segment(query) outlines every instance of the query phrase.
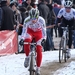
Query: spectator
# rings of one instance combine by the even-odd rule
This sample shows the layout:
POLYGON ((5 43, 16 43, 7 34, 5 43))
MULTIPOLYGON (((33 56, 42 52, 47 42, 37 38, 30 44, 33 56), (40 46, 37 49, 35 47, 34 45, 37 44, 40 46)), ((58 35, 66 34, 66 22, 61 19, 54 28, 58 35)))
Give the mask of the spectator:
POLYGON ((47 32, 48 34, 47 35, 49 40, 46 41, 49 42, 50 46, 49 44, 50 49, 48 50, 56 50, 55 46, 54 48, 53 36, 53 29, 55 21, 56 16, 54 11, 53 10, 52 4, 47 4, 49 8, 50 12, 50 18, 48 20, 48 25, 52 27, 51 28, 47 28, 47 32))
MULTIPOLYGON (((58 13, 61 8, 60 5, 59 6, 56 2, 55 4, 54 2, 53 9, 54 10, 56 17, 58 13)), ((61 30, 59 26, 58 28, 58 32, 59 38, 61 35, 61 30)), ((57 28, 55 28, 56 36, 57 38, 57 28)))
MULTIPOLYGON (((48 22, 50 22, 51 25, 54 25, 56 17, 55 13, 53 9, 52 4, 50 4, 48 5, 50 12, 50 18, 48 22)), ((51 35, 53 38, 53 28, 51 28, 51 35)))
POLYGON ((18 30, 18 35, 19 33, 19 26, 22 22, 22 17, 20 12, 17 8, 17 6, 15 2, 12 2, 10 5, 10 6, 12 9, 14 13, 15 22, 17 30, 18 30), (17 27, 18 27, 18 28, 17 29, 17 27))
POLYGON ((44 3, 46 1, 44 0, 37 0, 39 1, 38 4, 39 2, 38 7, 40 13, 40 17, 41 15, 45 20, 47 25, 47 20, 49 16, 49 10, 48 6, 44 3))
POLYGON ((31 0, 27 0, 22 2, 22 6, 27 8, 28 5, 31 5, 31 0))
MULTIPOLYGON (((29 15, 29 10, 33 7, 29 6, 28 5, 27 9, 24 7, 20 7, 19 9, 21 13, 22 19, 22 24, 23 26, 24 20, 24 19, 28 17, 29 15)), ((19 35, 21 35, 22 31, 22 26, 19 28, 19 35)))
POLYGON ((37 6, 38 4, 36 0, 31 0, 31 5, 33 8, 37 8, 37 6))
POLYGON ((56 3, 54 3, 53 7, 53 11, 54 10, 56 17, 58 13, 61 8, 59 7, 61 6, 56 3))
POLYGON ((30 5, 34 8, 37 8, 37 4, 35 2, 30 5))
MULTIPOLYGON (((46 1, 44 0, 38 0, 38 7, 40 15, 41 16, 45 19, 46 25, 47 25, 48 18, 49 16, 49 12, 50 14, 48 6, 44 3, 46 1)), ((46 47, 46 42, 43 46, 45 52, 47 50, 46 47)))
POLYGON ((7 0, 7 6, 11 5, 10 4, 10 0, 7 0))
POLYGON ((3 20, 1 28, 1 30, 14 30, 14 14, 12 10, 10 10, 12 9, 7 6, 7 0, 3 0, 1 1, 1 5, 3 12, 3 20))
POLYGON ((31 5, 27 7, 27 16, 29 16, 29 12, 32 8, 32 6, 31 5))
POLYGON ((22 7, 19 7, 20 12, 22 17, 22 25, 24 21, 24 19, 28 16, 26 15, 27 9, 26 8, 21 6, 22 7))

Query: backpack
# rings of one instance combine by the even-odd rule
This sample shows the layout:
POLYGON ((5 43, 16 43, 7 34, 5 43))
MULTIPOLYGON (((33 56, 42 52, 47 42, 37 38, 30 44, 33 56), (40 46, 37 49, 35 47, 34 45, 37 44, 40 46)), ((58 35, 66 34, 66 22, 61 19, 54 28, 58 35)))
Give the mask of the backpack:
POLYGON ((3 12, 2 8, 0 6, 0 28, 2 24, 3 12))

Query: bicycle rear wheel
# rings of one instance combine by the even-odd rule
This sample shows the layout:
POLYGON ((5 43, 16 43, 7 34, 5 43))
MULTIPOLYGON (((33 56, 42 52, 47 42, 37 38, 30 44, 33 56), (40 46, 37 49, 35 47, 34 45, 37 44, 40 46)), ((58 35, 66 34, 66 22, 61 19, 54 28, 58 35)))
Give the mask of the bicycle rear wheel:
POLYGON ((61 63, 63 59, 63 51, 62 47, 63 43, 63 39, 62 37, 59 45, 59 63, 61 63))
POLYGON ((34 56, 32 52, 30 60, 30 65, 29 69, 30 75, 35 75, 34 64, 34 56))

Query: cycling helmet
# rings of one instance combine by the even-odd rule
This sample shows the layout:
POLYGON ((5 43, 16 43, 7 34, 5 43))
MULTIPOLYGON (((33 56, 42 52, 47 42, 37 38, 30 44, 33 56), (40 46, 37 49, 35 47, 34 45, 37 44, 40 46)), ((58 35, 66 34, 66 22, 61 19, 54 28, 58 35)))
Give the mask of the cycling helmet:
POLYGON ((39 10, 36 8, 37 9, 33 8, 29 11, 30 18, 33 19, 37 19, 39 16, 39 10))
POLYGON ((68 1, 70 0, 66 1, 65 0, 64 6, 67 7, 72 7, 72 3, 73 5, 72 1, 68 1))

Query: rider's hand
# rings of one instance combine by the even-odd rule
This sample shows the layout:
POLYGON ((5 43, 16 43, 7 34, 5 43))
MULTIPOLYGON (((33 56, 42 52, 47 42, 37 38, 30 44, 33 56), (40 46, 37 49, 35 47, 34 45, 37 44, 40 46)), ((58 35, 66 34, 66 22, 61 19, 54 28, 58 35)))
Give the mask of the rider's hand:
POLYGON ((24 43, 24 40, 22 38, 19 43, 22 47, 24 43))

